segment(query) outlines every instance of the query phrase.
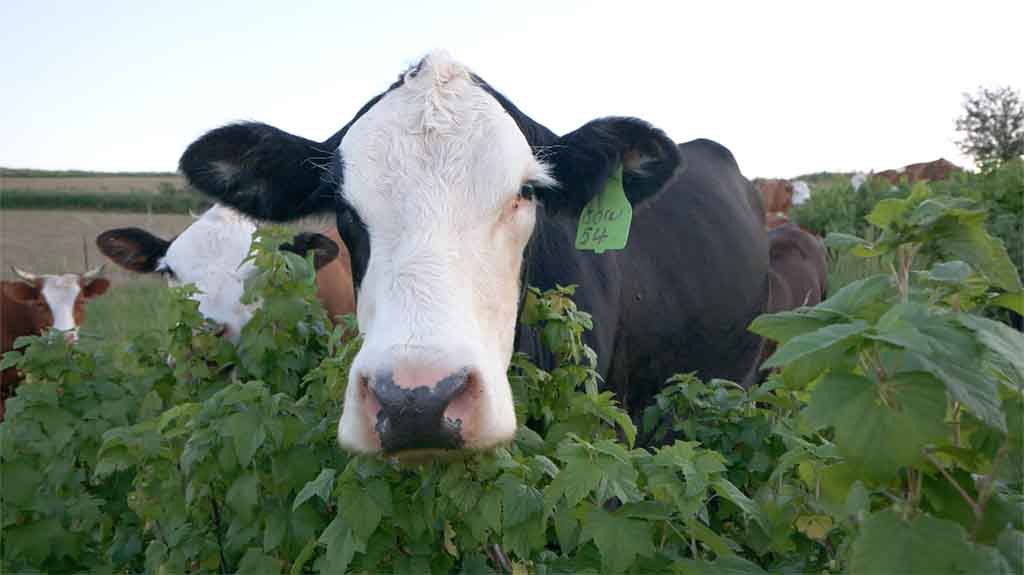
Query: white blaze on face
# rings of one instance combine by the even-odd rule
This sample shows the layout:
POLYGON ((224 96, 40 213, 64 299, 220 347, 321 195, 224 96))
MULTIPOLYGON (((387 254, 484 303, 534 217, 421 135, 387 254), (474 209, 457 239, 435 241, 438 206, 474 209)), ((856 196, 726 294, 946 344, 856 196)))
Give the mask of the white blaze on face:
POLYGON ((78 327, 75 320, 74 313, 75 303, 81 293, 81 288, 79 282, 79 276, 75 274, 65 274, 63 275, 47 275, 43 276, 42 288, 41 292, 50 309, 53 319, 53 328, 71 334, 76 334, 78 327))
POLYGON ((194 222, 171 243, 157 269, 172 271, 168 279, 170 286, 177 286, 192 283, 201 291, 192 297, 199 302, 199 311, 210 320, 227 327, 227 336, 233 341, 237 341, 242 328, 252 316, 258 304, 242 305, 240 301, 244 290, 244 280, 255 268, 251 262, 241 263, 249 251, 253 233, 256 227, 251 221, 227 207, 215 205, 194 222))
POLYGON ((534 227, 536 205, 518 194, 527 182, 553 183, 544 166, 536 160, 515 122, 493 97, 473 82, 469 71, 443 54, 432 54, 414 71, 406 74, 404 84, 388 93, 352 125, 340 146, 345 170, 341 192, 366 225, 370 240, 370 260, 359 291, 357 315, 365 340, 352 368, 339 430, 339 443, 358 452, 381 449, 359 382, 382 372, 394 372, 396 377, 429 378, 418 383, 432 385, 438 378, 467 367, 474 373, 476 406, 463 422, 462 433, 466 448, 485 448, 511 438, 516 428, 514 408, 506 371, 511 358, 517 314, 519 277, 523 251, 534 227))

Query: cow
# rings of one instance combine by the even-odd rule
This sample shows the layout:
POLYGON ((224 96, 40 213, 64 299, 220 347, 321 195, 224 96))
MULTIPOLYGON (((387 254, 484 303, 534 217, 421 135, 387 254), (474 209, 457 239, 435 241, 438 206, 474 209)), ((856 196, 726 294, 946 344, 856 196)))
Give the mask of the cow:
POLYGON ((789 212, 794 204, 794 185, 788 181, 783 179, 755 179, 754 184, 762 195, 764 214, 764 221, 766 228, 771 229, 787 221, 789 212))
MULTIPOLYGON (((236 343, 244 327, 259 304, 241 304, 245 280, 255 269, 253 262, 243 262, 249 252, 256 225, 252 220, 226 206, 215 204, 172 240, 168 241, 139 228, 118 228, 105 231, 97 237, 96 243, 101 252, 118 265, 133 272, 163 275, 170 286, 193 284, 200 290, 191 297, 199 303, 199 311, 218 326, 216 333, 236 343)), ((280 247, 304 256, 309 250, 314 252, 314 264, 318 270, 333 262, 339 253, 339 245, 323 234, 304 232, 280 247)), ((353 311, 336 308, 341 314, 353 311)))
POLYGON ((943 157, 933 161, 911 164, 900 170, 887 170, 874 174, 875 178, 885 179, 893 185, 898 185, 902 178, 906 178, 907 183, 911 184, 923 181, 941 181, 949 178, 954 174, 963 170, 943 157))
POLYGON ((369 100, 345 126, 321 143, 256 122, 228 124, 204 134, 185 150, 178 165, 193 188, 258 220, 289 221, 320 213, 334 213, 341 238, 350 251, 359 328, 364 339, 350 371, 338 433, 339 443, 347 450, 403 458, 488 449, 513 439, 517 423, 507 372, 514 348, 528 353, 548 368, 537 337, 517 320, 525 286, 579 285, 574 300, 594 317, 585 341, 597 352, 596 372, 635 418, 673 373, 688 371, 750 383, 755 378, 760 339, 745 328, 765 307, 768 293, 768 244, 761 211, 753 209, 752 190, 728 148, 704 138, 678 144, 649 123, 633 117, 603 117, 560 137, 528 116, 480 77, 443 52, 432 52, 399 76, 387 90, 369 100), (590 216, 625 217, 625 207, 614 200, 619 184, 633 211, 625 247, 605 251, 576 249, 584 208, 590 216))
POLYGON ((337 323, 340 316, 355 313, 355 297, 352 278, 351 263, 349 253, 333 222, 328 228, 322 231, 323 235, 333 241, 338 251, 337 256, 318 270, 316 276, 318 298, 331 319, 337 323))
MULTIPOLYGON (((82 323, 86 301, 106 292, 110 285, 109 280, 101 276, 103 265, 81 274, 37 275, 12 267, 13 272, 21 279, 16 281, 0 281, 0 355, 12 350, 16 339, 23 336, 39 335, 51 327, 63 333, 63 337, 70 343, 77 341, 79 327, 82 323)), ((11 396, 23 377, 13 368, 7 368, 0 375, 0 422, 4 416, 6 398, 11 396)))
MULTIPOLYGON (((770 260, 769 281, 770 291, 765 313, 774 313, 791 310, 801 307, 812 307, 824 300, 827 295, 827 255, 822 240, 791 222, 786 222, 768 231, 770 260)), ((775 343, 764 339, 758 364, 763 363, 775 350, 775 343)))

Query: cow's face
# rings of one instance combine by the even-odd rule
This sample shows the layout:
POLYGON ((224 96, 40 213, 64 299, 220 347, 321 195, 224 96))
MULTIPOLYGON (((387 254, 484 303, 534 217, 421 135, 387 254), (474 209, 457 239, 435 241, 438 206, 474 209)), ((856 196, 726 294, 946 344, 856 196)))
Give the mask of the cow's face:
MULTIPOLYGON (((245 281, 254 270, 252 263, 243 261, 249 252, 255 225, 251 220, 224 206, 214 205, 170 242, 138 228, 124 228, 109 230, 97 237, 97 245, 102 252, 123 268, 142 273, 159 273, 166 277, 169 287, 194 284, 199 291, 191 297, 198 302, 200 314, 219 325, 219 333, 236 343, 244 327, 259 304, 241 304, 245 281)), ((335 246, 331 259, 337 254, 335 246)))
POLYGON ((5 295, 18 302, 30 307, 33 324, 31 328, 33 333, 39 333, 51 327, 63 333, 65 338, 70 342, 76 341, 78 336, 78 328, 82 322, 86 300, 106 292, 109 286, 109 280, 97 276, 103 271, 101 266, 84 274, 37 275, 14 268, 15 273, 21 278, 22 282, 5 282, 5 295))
POLYGON ((256 217, 286 220, 325 210, 336 210, 340 234, 351 252, 354 279, 358 287, 357 316, 365 340, 352 366, 338 435, 341 445, 356 451, 407 455, 422 450, 487 448, 512 438, 516 427, 513 400, 506 374, 513 348, 524 249, 533 233, 541 201, 549 214, 560 211, 573 219, 618 163, 624 163, 627 191, 641 195, 661 186, 678 164, 678 149, 663 134, 632 118, 599 120, 560 139, 522 115, 464 67, 442 54, 432 54, 407 73, 386 93, 367 104, 352 123, 322 145, 258 124, 241 124, 215 130, 194 143, 184 155, 180 166, 194 187, 256 217))

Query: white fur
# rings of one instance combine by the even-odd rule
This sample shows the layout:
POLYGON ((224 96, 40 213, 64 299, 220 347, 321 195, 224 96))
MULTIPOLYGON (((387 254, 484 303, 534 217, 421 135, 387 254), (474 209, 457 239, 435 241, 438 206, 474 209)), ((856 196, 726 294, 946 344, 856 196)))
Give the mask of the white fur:
POLYGON ((82 291, 79 282, 80 276, 73 274, 65 274, 63 275, 44 275, 42 283, 42 294, 50 309, 53 319, 53 328, 73 335, 77 334, 78 328, 74 316, 74 305, 82 291))
POLYGON ((244 305, 240 303, 244 288, 243 282, 255 269, 251 262, 241 263, 250 250, 253 232, 257 229, 253 222, 228 207, 217 204, 210 208, 174 240, 161 260, 158 269, 170 270, 174 274, 168 278, 169 285, 174 286, 192 283, 201 291, 192 297, 199 302, 199 311, 206 317, 227 327, 227 337, 236 342, 243 326, 248 322, 258 304, 244 305))
POLYGON ((811 191, 809 185, 805 182, 798 180, 792 182, 793 190, 792 205, 799 205, 808 200, 811 196, 811 191))
POLYGON ((496 100, 473 82, 467 69, 443 53, 431 53, 415 74, 407 73, 404 84, 389 93, 352 125, 340 147, 345 167, 342 195, 353 205, 370 232, 371 257, 359 294, 357 316, 366 340, 353 364, 338 433, 339 442, 349 449, 366 452, 379 451, 379 443, 361 397, 360 379, 402 365, 434 365, 440 356, 450 374, 466 366, 477 373, 480 390, 478 424, 464 439, 468 448, 485 448, 513 438, 516 426, 513 401, 506 373, 511 356, 517 315, 518 282, 523 250, 535 223, 536 205, 519 197, 521 186, 527 182, 552 183, 545 166, 535 159, 522 133, 496 100))
POLYGON ((854 191, 858 191, 863 184, 867 182, 867 177, 865 174, 858 172, 853 175, 850 180, 851 186, 853 187, 854 191))

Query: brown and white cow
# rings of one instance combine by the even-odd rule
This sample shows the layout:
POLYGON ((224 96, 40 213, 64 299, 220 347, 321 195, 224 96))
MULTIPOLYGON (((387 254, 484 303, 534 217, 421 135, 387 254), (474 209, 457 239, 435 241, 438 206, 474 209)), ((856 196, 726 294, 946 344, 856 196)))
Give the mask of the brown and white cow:
MULTIPOLYGON (((51 327, 62 332, 69 343, 77 340, 78 328, 82 322, 86 300, 104 293, 110 285, 110 281, 99 276, 104 266, 100 266, 83 274, 37 275, 12 267, 21 280, 0 282, 0 353, 5 353, 13 349, 14 341, 19 337, 40 334, 51 327)), ((13 392, 21 377, 14 368, 3 370, 0 381, 0 422, 4 414, 4 402, 13 392)))
POLYGON ((906 177, 907 183, 911 184, 922 181, 938 181, 947 179, 955 173, 962 171, 962 169, 942 157, 934 161, 910 164, 899 170, 887 170, 874 174, 874 178, 884 179, 895 185, 899 184, 902 178, 906 177))

